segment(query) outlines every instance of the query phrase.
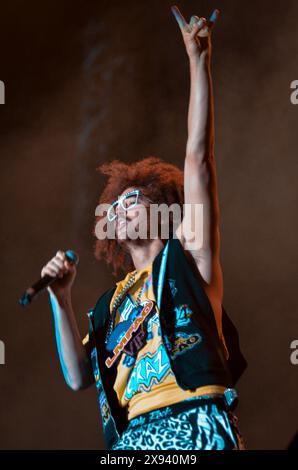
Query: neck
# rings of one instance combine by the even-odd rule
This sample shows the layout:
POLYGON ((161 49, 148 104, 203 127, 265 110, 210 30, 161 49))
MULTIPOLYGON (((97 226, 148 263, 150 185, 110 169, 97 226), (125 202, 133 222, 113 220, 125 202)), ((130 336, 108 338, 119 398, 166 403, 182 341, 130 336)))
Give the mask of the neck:
POLYGON ((163 247, 163 243, 159 238, 154 240, 149 240, 148 242, 141 245, 134 244, 129 246, 129 251, 134 265, 136 270, 140 270, 147 266, 148 264, 152 263, 154 259, 163 247))

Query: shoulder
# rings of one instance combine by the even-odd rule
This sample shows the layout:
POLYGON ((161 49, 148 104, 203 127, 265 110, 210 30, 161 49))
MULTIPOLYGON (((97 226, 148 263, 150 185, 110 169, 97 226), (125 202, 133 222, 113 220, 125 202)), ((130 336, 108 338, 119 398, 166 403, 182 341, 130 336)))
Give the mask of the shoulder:
POLYGON ((176 230, 176 249, 183 251, 189 265, 197 274, 200 280, 201 285, 211 302, 217 304, 221 303, 223 299, 223 275, 221 266, 218 257, 212 255, 211 251, 205 250, 200 250, 194 249, 192 245, 187 242, 181 230, 176 230))

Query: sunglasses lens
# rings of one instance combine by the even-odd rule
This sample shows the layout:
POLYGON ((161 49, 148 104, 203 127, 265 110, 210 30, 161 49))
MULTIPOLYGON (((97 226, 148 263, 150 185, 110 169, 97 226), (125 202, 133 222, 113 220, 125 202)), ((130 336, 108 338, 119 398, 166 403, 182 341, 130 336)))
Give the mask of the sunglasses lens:
POLYGON ((136 205, 138 201, 139 191, 137 190, 127 193, 127 194, 111 204, 107 212, 107 217, 110 222, 116 219, 117 215, 116 211, 116 207, 120 204, 121 208, 126 211, 136 205))
POLYGON ((137 204, 138 200, 138 192, 131 192, 133 193, 128 193, 127 196, 120 200, 121 207, 125 210, 127 210, 134 207, 137 204))
POLYGON ((107 213, 107 217, 110 222, 114 220, 115 220, 116 216, 116 214, 115 209, 113 205, 111 205, 108 210, 107 213))

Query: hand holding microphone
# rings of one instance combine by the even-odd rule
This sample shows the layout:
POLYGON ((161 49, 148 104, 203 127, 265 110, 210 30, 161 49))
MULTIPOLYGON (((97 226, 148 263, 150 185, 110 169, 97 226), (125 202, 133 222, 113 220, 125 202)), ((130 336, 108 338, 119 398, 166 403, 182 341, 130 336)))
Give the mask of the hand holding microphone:
POLYGON ((67 250, 66 252, 59 250, 53 258, 42 268, 41 275, 41 279, 27 289, 18 302, 23 306, 27 306, 38 293, 47 288, 48 292, 53 294, 56 298, 62 298, 65 294, 69 293, 77 272, 76 267, 79 259, 77 254, 71 250, 67 250))

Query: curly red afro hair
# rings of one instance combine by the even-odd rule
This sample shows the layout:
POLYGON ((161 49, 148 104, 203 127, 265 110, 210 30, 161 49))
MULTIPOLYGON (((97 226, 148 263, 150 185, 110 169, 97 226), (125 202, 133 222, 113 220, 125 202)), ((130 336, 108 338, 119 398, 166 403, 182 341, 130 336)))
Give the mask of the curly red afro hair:
MULTIPOLYGON (((124 191, 129 187, 133 187, 141 189, 143 194, 157 204, 165 203, 169 206, 176 203, 183 207, 184 199, 184 194, 183 171, 173 164, 168 163, 157 157, 151 156, 129 164, 123 162, 118 160, 103 164, 96 169, 108 177, 107 182, 101 195, 99 200, 99 204, 111 204, 124 191)), ((112 272, 115 277, 122 271, 126 273, 135 269, 130 256, 124 249, 122 245, 118 243, 116 239, 105 238, 104 240, 97 239, 94 246, 94 252, 95 258, 99 260, 104 259, 108 265, 112 267, 112 272)), ((95 226, 97 223, 103 216, 97 216, 95 220, 95 226)), ((93 233, 95 236, 95 227, 93 233)))

